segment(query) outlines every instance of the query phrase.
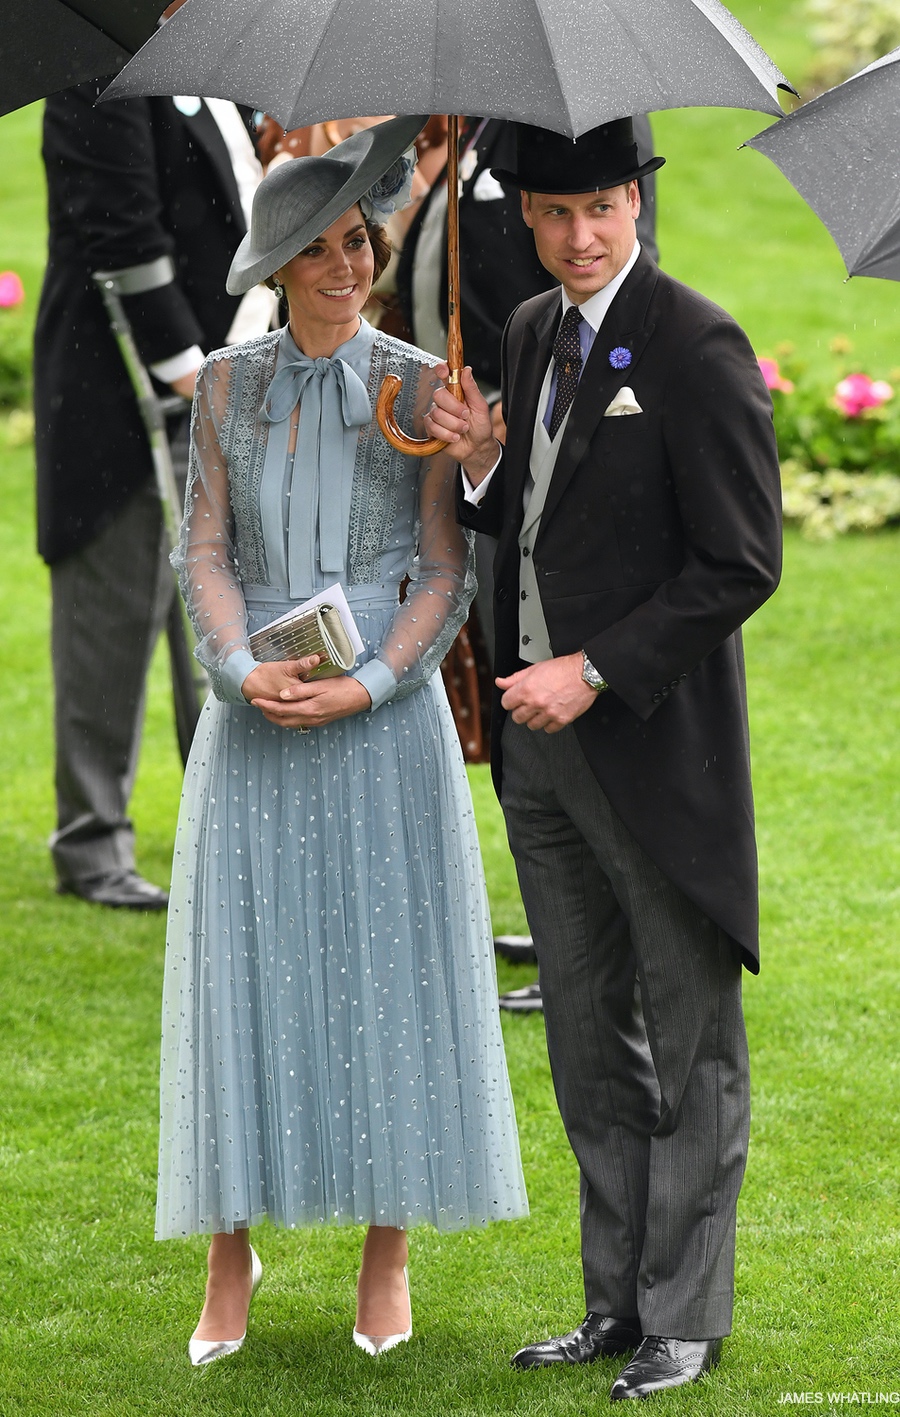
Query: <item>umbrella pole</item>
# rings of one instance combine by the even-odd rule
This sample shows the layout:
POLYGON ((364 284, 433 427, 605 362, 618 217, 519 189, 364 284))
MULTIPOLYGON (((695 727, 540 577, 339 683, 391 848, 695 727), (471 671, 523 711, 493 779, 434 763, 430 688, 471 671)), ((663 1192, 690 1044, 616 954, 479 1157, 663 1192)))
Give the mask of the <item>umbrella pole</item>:
MULTIPOLYGON (((460 322, 459 295, 460 282, 459 251, 458 115, 450 115, 448 129, 448 338, 447 361, 450 368, 448 386, 459 401, 465 401, 460 381, 463 365, 463 347, 460 322)), ((394 417, 394 405, 403 382, 397 375, 389 374, 384 377, 377 399, 376 415, 379 426, 385 437, 398 451, 420 457, 430 456, 444 449, 448 444, 438 439, 419 440, 405 435, 394 417)))

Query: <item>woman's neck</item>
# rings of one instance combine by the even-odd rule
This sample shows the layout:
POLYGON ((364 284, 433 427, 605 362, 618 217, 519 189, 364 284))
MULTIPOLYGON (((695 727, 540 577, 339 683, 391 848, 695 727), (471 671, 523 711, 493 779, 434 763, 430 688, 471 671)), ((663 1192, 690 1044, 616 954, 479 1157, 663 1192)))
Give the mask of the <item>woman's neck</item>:
POLYGON ((292 316, 289 322, 289 332, 296 345, 307 358, 330 358, 338 348, 356 335, 361 327, 361 319, 357 314, 347 326, 336 326, 314 327, 308 324, 300 326, 292 316))

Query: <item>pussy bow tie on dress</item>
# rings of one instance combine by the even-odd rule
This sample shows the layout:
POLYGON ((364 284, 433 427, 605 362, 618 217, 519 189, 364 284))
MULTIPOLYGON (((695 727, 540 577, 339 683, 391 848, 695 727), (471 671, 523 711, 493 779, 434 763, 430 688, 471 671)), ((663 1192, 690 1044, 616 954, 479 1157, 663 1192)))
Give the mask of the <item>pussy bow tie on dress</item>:
POLYGON ((289 567, 313 566, 317 529, 319 562, 323 574, 341 577, 344 563, 344 531, 341 514, 340 479, 340 454, 344 428, 363 426, 371 420, 372 409, 365 385, 349 364, 338 358, 300 358, 283 364, 275 373, 261 411, 263 420, 276 425, 289 418, 297 403, 302 400, 297 441, 293 464, 288 554, 289 567), (321 466, 323 448, 338 466, 321 466))

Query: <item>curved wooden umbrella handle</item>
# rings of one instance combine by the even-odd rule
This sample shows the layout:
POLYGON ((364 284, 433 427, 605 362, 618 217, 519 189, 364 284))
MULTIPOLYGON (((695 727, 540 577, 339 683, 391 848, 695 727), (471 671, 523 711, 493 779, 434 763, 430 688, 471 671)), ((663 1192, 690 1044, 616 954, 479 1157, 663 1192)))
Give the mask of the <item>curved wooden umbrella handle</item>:
MULTIPOLYGON (((393 412, 396 399, 402 386, 401 377, 388 373, 383 380, 377 397, 376 414, 378 425, 388 442, 401 453, 422 457, 432 456, 448 446, 444 441, 437 439, 417 439, 404 433, 397 422, 393 412)), ((463 392, 457 378, 454 383, 452 372, 448 386, 459 401, 463 401, 463 392)))
MULTIPOLYGON (((459 121, 457 115, 448 115, 448 159, 447 174, 448 196, 448 343, 447 360, 450 370, 447 386, 459 402, 465 402, 460 380, 464 362, 459 309, 459 268, 458 167, 459 121)), ((390 444, 400 452, 419 457, 432 456, 447 447, 447 443, 437 439, 420 440, 406 435, 399 426, 393 414, 394 405, 403 382, 397 375, 389 374, 384 377, 376 402, 376 416, 379 427, 390 444)))

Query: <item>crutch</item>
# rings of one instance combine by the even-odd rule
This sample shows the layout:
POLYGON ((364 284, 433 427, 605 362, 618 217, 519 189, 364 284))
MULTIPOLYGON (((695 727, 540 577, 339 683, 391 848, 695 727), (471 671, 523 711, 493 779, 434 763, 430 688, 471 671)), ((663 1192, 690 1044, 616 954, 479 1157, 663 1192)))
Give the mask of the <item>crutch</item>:
MULTIPOLYGON (((122 300, 123 296, 139 294, 172 281, 174 270, 169 256, 155 261, 120 270, 94 272, 93 278, 102 296, 111 327, 135 393, 148 438, 167 537, 172 549, 178 544, 182 512, 166 428, 166 416, 185 411, 185 402, 180 396, 160 397, 155 391, 149 372, 141 360, 122 300)), ((209 690, 208 678, 191 651, 195 638, 179 593, 174 597, 166 625, 170 661, 177 736, 182 759, 186 762, 201 708, 209 690)))

